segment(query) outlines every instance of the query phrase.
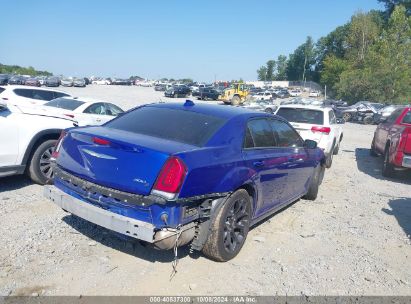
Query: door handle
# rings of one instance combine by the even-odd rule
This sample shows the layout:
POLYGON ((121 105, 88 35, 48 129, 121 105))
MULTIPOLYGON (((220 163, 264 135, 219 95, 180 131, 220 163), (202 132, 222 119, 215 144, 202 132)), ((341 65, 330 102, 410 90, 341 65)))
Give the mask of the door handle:
POLYGON ((264 165, 263 161, 257 161, 253 163, 254 167, 263 167, 264 165))

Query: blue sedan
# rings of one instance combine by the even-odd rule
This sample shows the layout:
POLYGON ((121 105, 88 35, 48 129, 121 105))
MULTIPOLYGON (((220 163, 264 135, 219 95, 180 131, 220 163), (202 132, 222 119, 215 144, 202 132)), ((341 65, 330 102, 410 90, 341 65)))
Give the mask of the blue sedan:
POLYGON ((193 249, 200 250, 207 256, 218 261, 227 261, 236 256, 245 242, 250 227, 301 197, 311 200, 315 199, 324 174, 324 155, 314 141, 303 140, 287 121, 277 116, 236 107, 216 105, 196 104, 189 100, 184 103, 160 103, 136 107, 102 126, 75 128, 63 132, 53 154, 54 164, 53 185, 45 186, 45 196, 66 211, 91 222, 136 239, 150 243, 161 249, 170 249, 190 242, 193 249))

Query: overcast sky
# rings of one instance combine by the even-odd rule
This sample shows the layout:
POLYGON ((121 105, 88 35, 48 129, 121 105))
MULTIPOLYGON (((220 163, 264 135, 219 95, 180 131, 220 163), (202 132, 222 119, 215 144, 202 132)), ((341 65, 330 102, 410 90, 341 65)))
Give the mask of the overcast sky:
POLYGON ((15 0, 2 2, 0 24, 0 63, 34 67, 38 69, 68 76, 89 76, 126 77, 137 75, 148 78, 179 78, 188 77, 203 81, 240 79, 249 80, 256 79, 256 69, 270 59, 274 59, 281 54, 289 54, 310 35, 315 39, 325 35, 339 25, 346 23, 355 12, 384 8, 375 0, 317 0, 217 1, 177 1, 125 1, 88 1, 72 0, 68 1, 15 0))

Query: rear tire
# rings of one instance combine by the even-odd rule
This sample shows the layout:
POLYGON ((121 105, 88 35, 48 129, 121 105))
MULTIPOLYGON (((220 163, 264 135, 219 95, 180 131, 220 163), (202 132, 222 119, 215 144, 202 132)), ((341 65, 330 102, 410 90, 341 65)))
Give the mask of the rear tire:
POLYGON ((327 169, 331 167, 332 165, 334 153, 334 145, 333 147, 326 159, 325 165, 327 169))
POLYGON ((28 174, 31 179, 36 183, 41 184, 46 184, 48 180, 52 179, 52 172, 50 160, 53 150, 57 140, 51 139, 53 140, 47 140, 42 143, 37 147, 32 156, 30 162, 28 170, 28 174))
POLYGON ((370 151, 370 156, 377 157, 378 155, 378 154, 375 150, 375 146, 374 141, 375 143, 375 138, 373 138, 373 140, 371 144, 370 151))
POLYGON ((365 118, 364 116, 363 123, 367 125, 374 123, 373 122, 373 118, 370 116, 366 116, 365 118))
POLYGON ((314 200, 316 199, 318 194, 319 186, 321 183, 324 176, 325 169, 320 163, 316 169, 315 168, 315 173, 311 179, 309 188, 307 193, 303 198, 303 199, 310 200, 314 200))
POLYGON ((243 188, 233 193, 219 209, 210 227, 210 233, 204 246, 202 252, 208 257, 216 261, 224 262, 232 259, 238 254, 245 242, 249 229, 251 218, 251 200, 249 194, 243 188))
POLYGON ((391 177, 393 176, 395 172, 394 167, 389 161, 389 146, 387 146, 385 150, 384 157, 382 172, 382 175, 386 177, 391 177))

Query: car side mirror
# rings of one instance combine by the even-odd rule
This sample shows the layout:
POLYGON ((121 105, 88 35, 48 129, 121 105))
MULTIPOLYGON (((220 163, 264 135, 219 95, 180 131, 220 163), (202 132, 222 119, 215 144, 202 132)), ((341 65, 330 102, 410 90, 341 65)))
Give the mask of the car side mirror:
POLYGON ((337 118, 336 120, 337 124, 344 124, 345 122, 346 121, 342 118, 337 118))
POLYGON ((313 149, 317 148, 317 142, 313 140, 306 139, 304 142, 304 147, 309 149, 313 149))

